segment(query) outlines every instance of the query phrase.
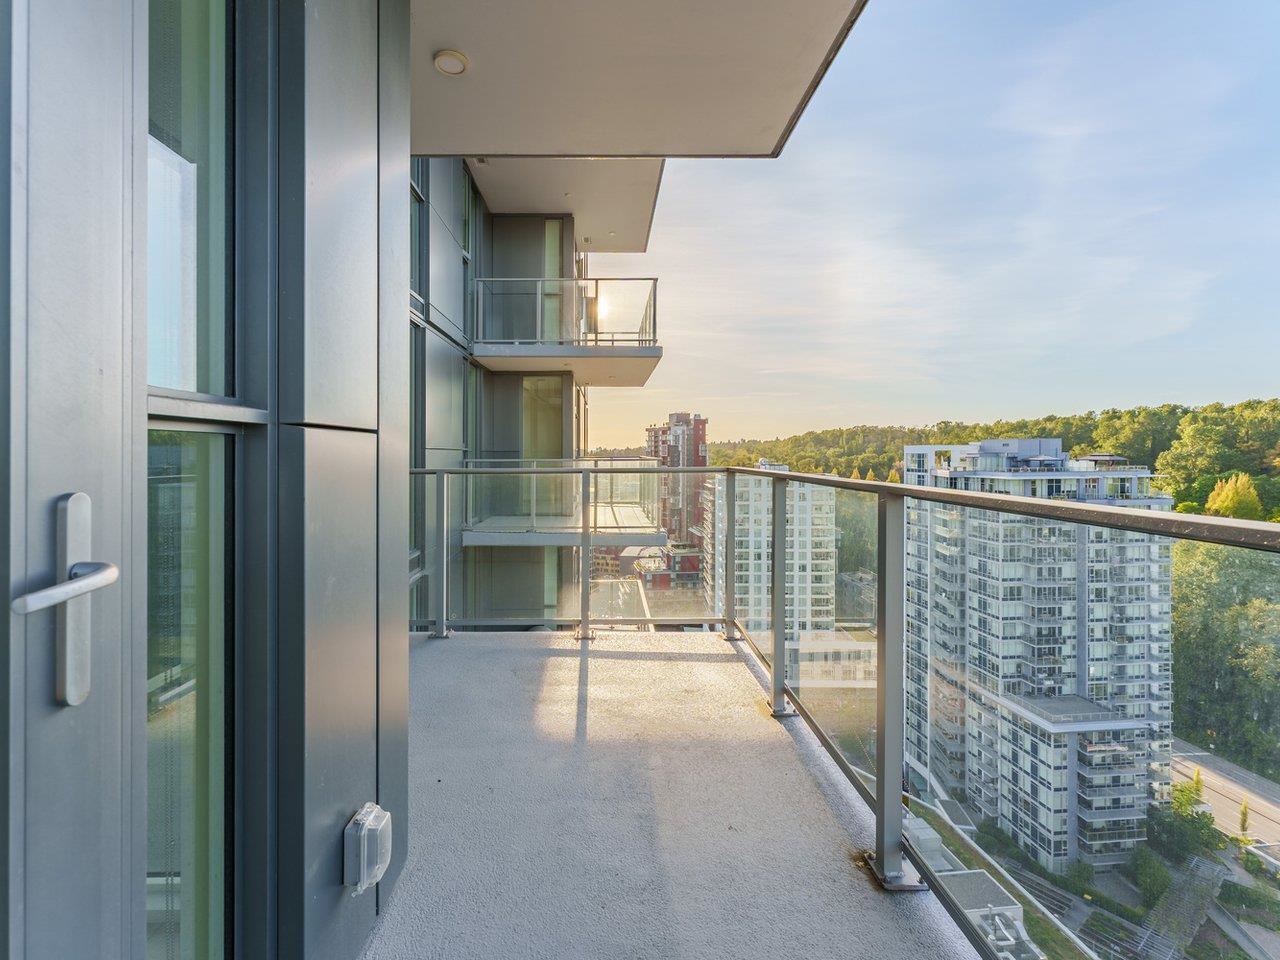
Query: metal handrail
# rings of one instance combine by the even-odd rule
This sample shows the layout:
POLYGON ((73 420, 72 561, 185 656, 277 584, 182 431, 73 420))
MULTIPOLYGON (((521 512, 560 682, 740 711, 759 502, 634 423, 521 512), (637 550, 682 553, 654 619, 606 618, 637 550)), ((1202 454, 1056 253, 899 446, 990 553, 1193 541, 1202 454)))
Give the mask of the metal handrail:
POLYGON ((899 497, 1043 519, 1075 523, 1280 553, 1280 523, 1055 501, 1029 497, 843 478, 824 474, 810 474, 745 467, 552 467, 533 471, 514 468, 413 468, 410 474, 431 475, 501 474, 505 473, 578 474, 585 469, 595 473, 651 474, 731 474, 772 479, 779 478, 801 483, 872 494, 899 497))

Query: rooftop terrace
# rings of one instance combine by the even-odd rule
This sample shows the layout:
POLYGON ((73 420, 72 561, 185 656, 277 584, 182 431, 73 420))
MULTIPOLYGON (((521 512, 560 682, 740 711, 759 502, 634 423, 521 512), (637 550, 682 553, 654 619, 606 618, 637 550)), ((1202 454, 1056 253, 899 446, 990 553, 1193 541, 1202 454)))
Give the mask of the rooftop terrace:
POLYGON ((365 952, 367 960, 422 958, 635 957, 654 958, 975 957, 971 947, 932 893, 888 895, 861 865, 860 851, 873 844, 873 815, 801 720, 770 717, 762 673, 743 648, 713 633, 617 632, 581 644, 569 634, 545 632, 472 633, 416 642, 411 655, 410 850, 405 873, 365 952))

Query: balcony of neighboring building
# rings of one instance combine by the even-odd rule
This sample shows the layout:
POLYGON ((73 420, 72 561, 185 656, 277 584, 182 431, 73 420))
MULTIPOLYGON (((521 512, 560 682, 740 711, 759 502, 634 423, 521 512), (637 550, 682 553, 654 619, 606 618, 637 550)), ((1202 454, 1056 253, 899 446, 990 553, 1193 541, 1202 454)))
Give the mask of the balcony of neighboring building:
POLYGON ((495 372, 570 372, 579 386, 643 387, 663 355, 657 339, 657 280, 652 278, 482 278, 475 281, 476 321, 473 356, 480 365, 495 372))

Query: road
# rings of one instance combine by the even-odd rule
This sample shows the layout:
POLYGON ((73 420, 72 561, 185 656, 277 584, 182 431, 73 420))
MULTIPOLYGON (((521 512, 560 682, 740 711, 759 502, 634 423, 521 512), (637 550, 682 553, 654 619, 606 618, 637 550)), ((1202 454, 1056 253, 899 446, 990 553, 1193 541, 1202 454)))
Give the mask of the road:
POLYGON ((1218 827, 1228 834, 1237 832, 1241 801, 1247 796, 1250 810, 1248 833, 1254 838, 1266 842, 1280 842, 1280 785, 1185 741, 1175 738, 1173 742, 1173 779, 1175 783, 1192 780, 1196 769, 1201 769, 1204 802, 1210 805, 1218 827))

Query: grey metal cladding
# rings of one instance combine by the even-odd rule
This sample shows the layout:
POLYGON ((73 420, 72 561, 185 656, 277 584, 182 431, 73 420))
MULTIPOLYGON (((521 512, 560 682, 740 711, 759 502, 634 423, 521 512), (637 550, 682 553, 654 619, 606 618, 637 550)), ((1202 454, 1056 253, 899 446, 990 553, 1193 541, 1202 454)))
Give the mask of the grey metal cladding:
POLYGON ((280 347, 280 419, 285 422, 376 429, 378 394, 377 319, 378 197, 378 5, 376 0, 291 0, 280 5, 280 281, 279 316, 280 347))
POLYGON ((392 862, 377 889, 378 905, 382 909, 406 860, 408 840, 408 736, 409 710, 408 625, 409 594, 404 569, 409 550, 409 375, 408 324, 403 295, 409 284, 409 210, 407 200, 409 172, 409 0, 381 0, 379 7, 379 166, 380 172, 379 325, 378 550, 378 737, 377 800, 394 817, 392 862))
POLYGON ((375 895, 352 897, 343 885, 342 838, 345 823, 377 791, 377 437, 371 433, 286 425, 280 428, 280 722, 280 956, 341 960, 357 955, 375 917, 375 895))

